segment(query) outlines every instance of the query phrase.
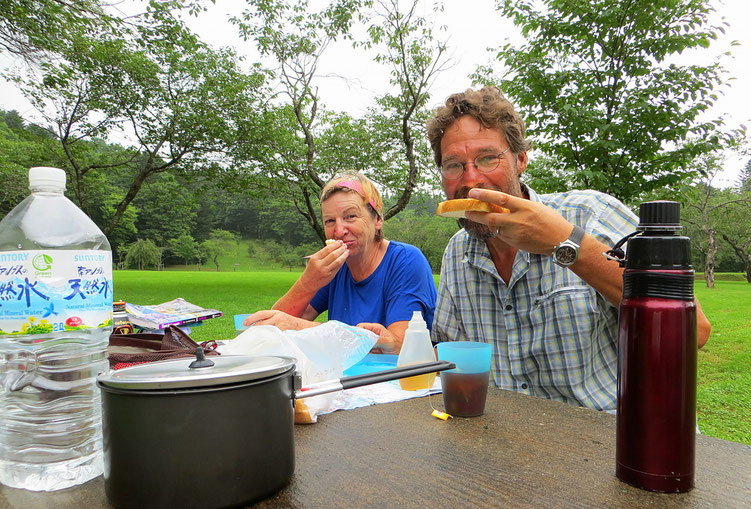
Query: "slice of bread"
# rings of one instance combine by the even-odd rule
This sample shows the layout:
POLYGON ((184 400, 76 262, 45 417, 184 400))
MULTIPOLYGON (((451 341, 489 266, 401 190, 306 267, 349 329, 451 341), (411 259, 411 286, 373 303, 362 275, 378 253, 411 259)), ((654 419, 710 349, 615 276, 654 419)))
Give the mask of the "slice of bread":
POLYGON ((457 218, 466 217, 465 212, 470 211, 501 213, 509 213, 510 210, 500 206, 474 199, 455 199, 439 203, 437 209, 437 215, 457 218))

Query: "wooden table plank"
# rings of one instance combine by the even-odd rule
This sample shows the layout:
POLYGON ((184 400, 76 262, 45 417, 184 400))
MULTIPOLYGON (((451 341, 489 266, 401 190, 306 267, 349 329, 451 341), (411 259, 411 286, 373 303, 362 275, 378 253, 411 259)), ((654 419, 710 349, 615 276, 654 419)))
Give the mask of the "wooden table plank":
MULTIPOLYGON (((276 495, 258 503, 257 507, 333 508, 372 507, 384 508, 435 507, 552 507, 682 508, 751 507, 751 446, 701 436, 697 436, 696 489, 684 494, 661 494, 642 491, 620 482, 615 476, 615 416, 496 389, 490 389, 485 415, 473 418, 455 418, 445 422, 432 417, 429 399, 422 398, 323 415, 316 424, 296 426, 296 471, 289 485, 276 495)), ((0 490, 0 508, 107 508, 101 477, 82 486, 54 493, 34 493, 4 488, 0 490)), ((440 395, 431 398, 436 406, 443 404, 440 395)))
POLYGON ((697 437, 697 488, 687 494, 658 494, 637 489, 620 482, 615 476, 615 416, 501 390, 490 390, 485 416, 471 418, 455 418, 446 422, 430 417, 431 408, 426 398, 376 406, 324 416, 315 425, 297 428, 297 471, 290 486, 258 507, 414 507, 468 505, 515 507, 543 506, 626 507, 738 507, 751 506, 751 447, 704 436, 697 437))

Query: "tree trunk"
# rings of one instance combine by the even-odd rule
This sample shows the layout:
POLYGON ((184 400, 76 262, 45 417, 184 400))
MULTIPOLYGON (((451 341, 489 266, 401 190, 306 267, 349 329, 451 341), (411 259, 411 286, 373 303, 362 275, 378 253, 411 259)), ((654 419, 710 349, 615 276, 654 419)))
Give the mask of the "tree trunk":
POLYGON ((310 193, 303 183, 300 184, 300 189, 304 199, 305 206, 305 210, 303 210, 295 199, 293 202, 298 211, 308 222, 314 230, 320 239, 322 243, 325 243, 326 237, 324 229, 318 220, 319 215, 314 209, 310 193))
POLYGON ((397 201, 392 207, 388 209, 384 215, 384 220, 389 219, 404 209, 409 203, 413 189, 416 185, 416 181, 418 169, 414 152, 414 142, 409 127, 409 120, 413 113, 415 105, 414 104, 404 116, 402 120, 402 140, 404 144, 405 152, 409 167, 407 179, 405 187, 397 201))
POLYGON ((125 197, 117 205, 114 215, 109 220, 102 230, 105 235, 109 235, 115 229, 131 202, 139 192, 147 176, 153 172, 147 170, 141 169, 139 173, 133 181, 125 197))
POLYGON ((710 228, 708 231, 709 242, 705 267, 705 279, 707 288, 715 288, 714 277, 714 272, 717 248, 716 237, 716 231, 710 228))
POLYGON ((751 238, 743 244, 737 244, 724 233, 722 237, 733 249, 737 257, 743 264, 746 275, 747 282, 751 284, 751 252, 748 252, 748 249, 751 244, 751 238))

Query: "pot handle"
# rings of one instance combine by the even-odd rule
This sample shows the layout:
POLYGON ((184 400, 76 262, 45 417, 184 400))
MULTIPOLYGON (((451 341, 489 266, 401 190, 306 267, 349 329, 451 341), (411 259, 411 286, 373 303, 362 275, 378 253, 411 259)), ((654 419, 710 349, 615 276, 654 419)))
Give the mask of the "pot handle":
POLYGON ((456 364, 446 361, 433 361, 433 362, 417 364, 393 369, 335 379, 308 385, 295 392, 295 399, 301 399, 307 397, 378 383, 388 381, 436 372, 456 368, 456 364))

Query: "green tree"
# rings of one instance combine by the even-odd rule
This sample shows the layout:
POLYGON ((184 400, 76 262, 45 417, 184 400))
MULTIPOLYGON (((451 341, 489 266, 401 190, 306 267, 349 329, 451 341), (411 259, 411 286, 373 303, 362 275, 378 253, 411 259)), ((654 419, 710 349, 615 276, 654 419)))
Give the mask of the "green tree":
POLYGON ((125 265, 129 267, 137 266, 138 270, 142 270, 147 267, 152 266, 158 269, 161 265, 162 253, 162 248, 158 247, 151 239, 140 239, 128 246, 125 258, 125 265))
POLYGON ((21 57, 30 62, 38 62, 45 59, 45 55, 58 49, 66 44, 71 34, 104 22, 112 22, 116 21, 107 14, 98 0, 1 0, 0 5, 0 52, 6 52, 21 57))
MULTIPOLYGON (((311 10, 306 0, 299 0, 283 4, 266 0, 254 3, 237 22, 243 36, 256 42, 262 54, 272 57, 278 66, 273 72, 281 90, 282 102, 265 113, 267 139, 261 144, 267 148, 257 161, 246 165, 246 177, 251 187, 290 203, 305 218, 322 243, 325 238, 317 199, 324 184, 335 173, 344 169, 356 169, 367 175, 395 197, 390 208, 384 214, 387 219, 405 208, 415 187, 420 184, 435 185, 436 177, 426 169, 433 166, 424 133, 430 84, 442 69, 444 46, 434 41, 432 29, 424 18, 417 15, 418 1, 412 1, 403 11, 396 1, 373 2, 357 0, 337 0, 319 11, 311 10), (388 67, 394 91, 379 99, 378 106, 362 120, 329 111, 320 103, 316 83, 319 60, 333 40, 350 37, 355 18, 366 21, 369 38, 354 45, 377 50, 376 61, 388 67)), ((240 159, 253 159, 241 154, 240 159)))
POLYGON ((177 256, 183 259, 186 266, 191 261, 195 259, 197 254, 198 245, 190 234, 185 233, 176 238, 170 239, 168 243, 171 251, 177 256))
POLYGON ((216 267, 217 272, 220 271, 219 257, 223 256, 234 251, 237 244, 237 237, 234 233, 224 230, 217 229, 212 231, 208 239, 201 243, 201 247, 207 258, 211 258, 216 267))
MULTIPOLYGON (((8 213, 25 198, 29 194, 28 189, 27 169, 18 165, 11 164, 0 162, 0 178, 4 184, 0 188, 0 219, 8 213)), ((2 150, 3 144, 0 139, 0 151, 2 150)))
MULTIPOLYGON (((341 37, 348 37, 353 18, 362 4, 362 0, 336 0, 319 10, 311 9, 306 0, 295 0, 283 3, 267 0, 256 1, 235 21, 243 37, 254 41, 262 55, 272 58, 277 67, 272 72, 280 90, 279 101, 267 108, 264 117, 266 138, 262 144, 268 149, 258 154, 256 162, 246 165, 253 187, 290 202, 305 219, 322 242, 326 238, 320 220, 317 198, 324 184, 346 160, 354 163, 349 169, 366 169, 368 164, 362 165, 363 154, 372 155, 365 159, 370 162, 379 160, 372 144, 366 141, 369 135, 363 128, 363 123, 352 120, 348 116, 324 111, 315 84, 320 58, 331 42, 341 37), (323 166, 318 159, 322 147, 317 143, 322 132, 327 130, 336 132, 328 137, 339 140, 335 151, 326 160, 341 158, 334 167, 323 166), (347 131, 348 137, 340 136, 347 131), (356 142, 350 137, 356 135, 356 142), (355 148, 353 153, 347 147, 355 148)), ((239 158, 250 159, 242 153, 239 158)))
POLYGON ((455 220, 439 217, 433 213, 427 214, 419 214, 413 209, 408 209, 384 223, 384 233, 387 238, 412 244, 420 249, 427 259, 434 273, 439 273, 440 271, 443 254, 450 238, 458 231, 458 225, 455 220))
POLYGON ((27 124, 16 111, 6 111, 0 110, 0 177, 3 183, 0 189, 0 217, 7 213, 24 198, 28 195, 28 168, 35 166, 55 166, 59 164, 59 154, 56 149, 55 141, 48 132, 32 124, 27 124))
POLYGON ((740 263, 746 275, 747 282, 751 283, 751 190, 741 190, 730 190, 729 194, 734 194, 738 197, 717 217, 721 225, 718 230, 725 243, 730 246, 736 258, 740 263))
POLYGON ((435 172, 432 153, 427 143, 426 123, 429 113, 427 106, 430 96, 430 87, 440 73, 445 70, 448 62, 445 56, 446 44, 435 39, 433 26, 423 17, 418 15, 419 0, 404 3, 397 0, 383 0, 375 3, 374 11, 367 13, 369 40, 360 45, 369 48, 377 48, 376 62, 386 65, 391 76, 390 83, 394 90, 377 99, 378 109, 371 109, 368 116, 382 160, 386 163, 379 171, 379 181, 396 195, 393 205, 384 213, 384 219, 388 219, 405 209, 416 186, 420 183, 434 189, 438 182, 435 172))
POLYGON ((138 217, 135 224, 140 237, 153 239, 158 245, 165 246, 167 239, 177 238, 184 233, 193 234, 198 227, 197 215, 200 208, 201 195, 201 186, 197 183, 189 183, 177 176, 169 173, 161 173, 155 175, 146 182, 128 210, 134 208, 138 209, 138 217))
MULTIPOLYGON (((131 206, 125 211, 120 220, 114 228, 106 234, 114 251, 116 252, 137 237, 146 238, 139 234, 136 224, 139 213, 137 207, 131 206)), ((111 217, 121 199, 121 190, 107 184, 103 184, 100 191, 98 188, 96 194, 98 199, 92 200, 96 206, 91 216, 95 221, 99 219, 98 223, 101 224, 103 218, 111 217)))
POLYGON ((712 153, 732 141, 731 135, 720 134, 722 119, 702 119, 715 100, 720 84, 724 82, 724 71, 719 61, 706 65, 677 65, 669 62, 672 56, 691 49, 708 47, 723 27, 709 25, 709 16, 714 10, 708 0, 546 0, 543 7, 533 1, 499 0, 499 9, 519 27, 527 42, 517 49, 508 43, 500 49, 497 58, 510 71, 500 79, 494 77, 492 67, 480 69, 475 79, 500 84, 524 115, 537 148, 547 157, 543 167, 529 168, 533 186, 538 176, 559 175, 557 188, 591 188, 606 192, 628 203, 644 192, 675 185, 691 176, 690 161, 702 154, 712 153))
POLYGON ((750 159, 743 168, 740 174, 738 179, 737 184, 741 191, 751 192, 751 159, 750 159))
POLYGON ((215 50, 200 41, 169 10, 152 1, 150 10, 126 29, 111 30, 106 25, 75 39, 59 61, 45 65, 42 70, 42 80, 26 79, 23 88, 30 99, 46 117, 63 149, 75 196, 82 209, 91 214, 86 175, 95 172, 129 175, 129 182, 114 210, 100 225, 106 234, 113 231, 146 181, 156 174, 169 171, 191 174, 222 166, 223 156, 236 141, 236 125, 256 113, 254 108, 263 92, 263 75, 257 72, 246 73, 239 68, 236 55, 230 50, 215 50), (132 145, 106 158, 92 158, 80 147, 86 142, 114 134, 119 129, 132 145), (54 110, 47 109, 50 104, 56 105, 54 110))
MULTIPOLYGON (((376 2, 372 13, 366 13, 369 39, 360 45, 377 50, 375 61, 386 66, 391 76, 390 81, 393 91, 377 98, 378 109, 370 109, 368 116, 382 158, 386 163, 380 172, 380 180, 396 197, 384 215, 385 220, 405 209, 416 186, 420 184, 433 188, 437 188, 438 180, 434 171, 433 155, 427 142, 425 127, 429 113, 427 105, 430 98, 430 86, 449 63, 445 56, 446 45, 435 37, 434 28, 426 19, 418 14, 420 0, 413 0, 406 3, 395 0, 384 0, 376 2)), ((439 2, 435 9, 443 8, 439 2)))
POLYGON ((304 267, 306 261, 302 256, 300 249, 293 249, 292 246, 287 246, 289 249, 285 249, 281 257, 280 262, 283 266, 288 267, 289 271, 291 271, 295 268, 304 267))
POLYGON ((199 244, 196 253, 197 270, 200 271, 204 263, 208 259, 208 254, 206 250, 203 245, 199 244))
POLYGON ((277 179, 232 177, 224 180, 218 178, 215 182, 203 182, 195 192, 201 194, 199 213, 201 228, 193 233, 198 239, 204 231, 206 236, 211 229, 224 229, 235 232, 245 238, 284 240, 296 245, 302 242, 320 241, 314 231, 310 229, 304 219, 288 198, 277 197, 280 188, 284 188, 288 185, 281 174, 277 179))
POLYGON ((249 255, 254 258, 263 266, 276 264, 283 254, 285 250, 284 246, 280 243, 273 240, 260 240, 253 243, 254 248, 253 253, 249 255))
MULTIPOLYGON (((748 198, 732 190, 722 190, 712 186, 712 181, 722 168, 722 160, 716 156, 706 155, 699 159, 695 164, 703 166, 701 172, 707 176, 698 181, 693 189, 693 194, 685 205, 685 213, 681 220, 697 229, 701 234, 691 236, 699 245, 705 254, 704 269, 704 277, 708 288, 715 288, 714 274, 717 261, 717 255, 719 247, 717 240, 718 232, 722 233, 722 228, 728 228, 728 223, 724 220, 735 207, 741 206, 748 211, 748 198)), ((744 222, 748 225, 748 216, 744 222)))

